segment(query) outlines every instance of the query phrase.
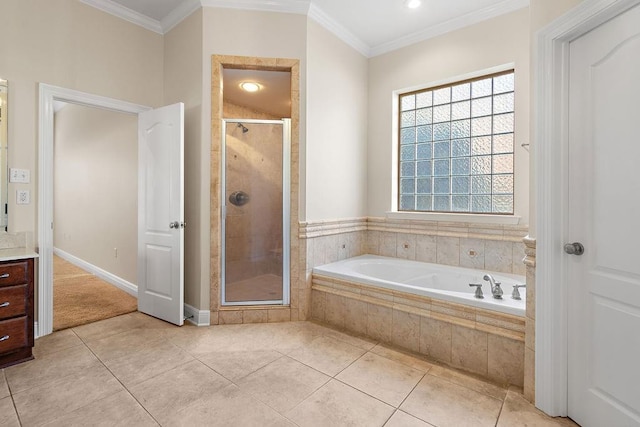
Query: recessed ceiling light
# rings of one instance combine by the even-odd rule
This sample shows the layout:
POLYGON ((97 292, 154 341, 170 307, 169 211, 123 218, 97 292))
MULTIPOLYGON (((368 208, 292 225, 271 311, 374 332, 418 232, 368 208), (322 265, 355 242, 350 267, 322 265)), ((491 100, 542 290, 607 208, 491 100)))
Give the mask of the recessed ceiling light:
POLYGON ((421 5, 422 1, 420 0, 405 0, 404 2, 405 6, 411 9, 413 9, 417 8, 421 5))
POLYGON ((240 87, 244 90, 248 92, 255 92, 260 91, 261 87, 258 83, 252 82, 244 82, 240 84, 240 87))

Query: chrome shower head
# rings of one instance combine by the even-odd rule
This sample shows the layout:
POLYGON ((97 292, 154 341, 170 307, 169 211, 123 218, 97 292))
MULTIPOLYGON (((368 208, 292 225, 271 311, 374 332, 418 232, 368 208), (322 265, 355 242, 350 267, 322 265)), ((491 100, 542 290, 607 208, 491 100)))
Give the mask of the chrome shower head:
POLYGON ((246 133, 250 130, 241 123, 239 123, 238 122, 237 127, 242 128, 242 132, 245 133, 246 133))

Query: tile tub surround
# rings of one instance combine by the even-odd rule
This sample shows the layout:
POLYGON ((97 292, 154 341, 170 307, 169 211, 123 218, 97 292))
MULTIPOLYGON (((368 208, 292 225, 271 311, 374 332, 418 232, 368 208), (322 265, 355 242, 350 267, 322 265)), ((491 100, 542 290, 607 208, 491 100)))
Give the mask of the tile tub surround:
POLYGON ((526 268, 526 281, 527 285, 526 292, 527 296, 526 319, 525 361, 524 368, 525 375, 524 380, 524 397, 530 402, 535 403, 535 299, 536 277, 536 240, 528 236, 523 239, 526 255, 524 261, 526 268))
POLYGON ((521 317, 391 290, 383 289, 313 274, 312 283, 312 319, 408 350, 422 354, 453 367, 460 368, 496 382, 522 387, 524 383, 525 320, 521 317))

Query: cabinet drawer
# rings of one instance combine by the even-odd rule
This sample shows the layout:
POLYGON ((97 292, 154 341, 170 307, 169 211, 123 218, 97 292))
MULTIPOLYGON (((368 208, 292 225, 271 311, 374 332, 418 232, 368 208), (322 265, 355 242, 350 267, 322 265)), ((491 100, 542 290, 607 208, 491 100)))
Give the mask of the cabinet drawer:
POLYGON ((9 286, 0 288, 0 320, 26 314, 27 298, 27 292, 28 288, 27 285, 20 285, 18 286, 9 286))
POLYGON ((27 320, 26 315, 18 318, 8 320, 0 321, 0 353, 6 352, 24 347, 28 345, 27 320))
POLYGON ((20 284, 24 284, 28 282, 28 264, 25 260, 20 262, 17 262, 4 264, 0 265, 0 287, 20 284))

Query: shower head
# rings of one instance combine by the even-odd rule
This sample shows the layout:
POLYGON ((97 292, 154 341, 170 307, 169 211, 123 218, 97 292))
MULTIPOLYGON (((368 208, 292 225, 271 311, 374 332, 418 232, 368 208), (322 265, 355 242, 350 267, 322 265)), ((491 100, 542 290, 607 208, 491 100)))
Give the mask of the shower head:
POLYGON ((241 123, 239 123, 238 122, 237 127, 242 128, 242 132, 245 133, 246 133, 250 130, 241 123))

